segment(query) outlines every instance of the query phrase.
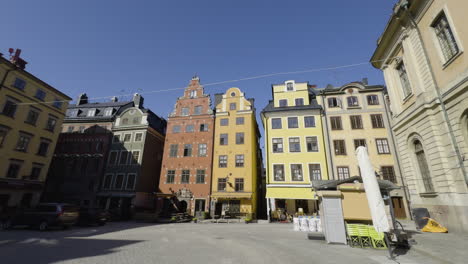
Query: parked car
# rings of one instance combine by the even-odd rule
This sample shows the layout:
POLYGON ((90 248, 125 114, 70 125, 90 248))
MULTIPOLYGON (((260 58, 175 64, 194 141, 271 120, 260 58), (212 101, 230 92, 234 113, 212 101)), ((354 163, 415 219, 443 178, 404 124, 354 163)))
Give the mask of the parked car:
POLYGON ((77 222, 79 215, 78 207, 69 204, 55 203, 40 203, 37 207, 30 209, 20 209, 13 213, 4 215, 2 220, 1 227, 4 229, 9 229, 15 226, 22 226, 35 227, 42 231, 46 230, 50 227, 56 227, 67 228, 73 225, 77 222))
POLYGON ((109 213, 106 211, 100 208, 80 208, 79 215, 78 224, 81 225, 95 225, 93 224, 101 225, 105 225, 109 219, 110 217, 109 213))

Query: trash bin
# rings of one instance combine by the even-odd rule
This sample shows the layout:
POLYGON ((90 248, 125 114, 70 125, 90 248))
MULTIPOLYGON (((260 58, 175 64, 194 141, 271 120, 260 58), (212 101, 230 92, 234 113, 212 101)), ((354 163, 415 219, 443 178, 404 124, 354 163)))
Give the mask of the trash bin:
POLYGON ((429 212, 427 208, 413 208, 412 212, 413 218, 415 222, 417 229, 421 229, 425 226, 426 226, 428 222, 428 218, 430 218, 430 216, 429 212))

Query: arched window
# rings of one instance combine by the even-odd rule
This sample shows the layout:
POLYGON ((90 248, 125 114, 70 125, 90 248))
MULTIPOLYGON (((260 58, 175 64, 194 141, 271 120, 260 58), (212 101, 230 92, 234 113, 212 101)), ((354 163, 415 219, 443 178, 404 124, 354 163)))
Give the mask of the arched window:
POLYGON ((423 182, 424 186, 426 192, 434 192, 434 189, 432 181, 430 176, 429 167, 426 158, 423 146, 419 140, 415 140, 414 143, 414 147, 415 153, 419 167, 423 182))

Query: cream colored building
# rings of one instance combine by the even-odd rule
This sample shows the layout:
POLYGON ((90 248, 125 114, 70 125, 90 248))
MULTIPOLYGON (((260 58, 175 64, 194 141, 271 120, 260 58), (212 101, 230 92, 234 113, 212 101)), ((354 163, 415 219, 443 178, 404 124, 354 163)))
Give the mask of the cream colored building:
POLYGON ((338 180, 342 180, 354 176, 361 176, 355 152, 356 148, 360 146, 366 147, 374 169, 381 179, 388 180, 403 187, 391 193, 396 218, 407 218, 409 212, 405 197, 405 190, 400 171, 386 108, 387 104, 384 95, 384 87, 380 85, 368 85, 366 78, 361 82, 352 82, 339 87, 328 86, 324 89, 316 89, 317 101, 324 109, 322 120, 327 149, 327 153, 330 178, 338 180))
POLYGON ((468 20, 466 14, 468 7, 468 1, 454 0, 437 0, 403 1, 397 3, 382 35, 378 40, 376 49, 371 59, 373 66, 383 71, 391 102, 392 126, 398 151, 400 156, 403 176, 409 189, 412 208, 428 208, 431 216, 444 225, 452 232, 468 232, 468 120, 468 58, 464 50, 468 45, 468 20))

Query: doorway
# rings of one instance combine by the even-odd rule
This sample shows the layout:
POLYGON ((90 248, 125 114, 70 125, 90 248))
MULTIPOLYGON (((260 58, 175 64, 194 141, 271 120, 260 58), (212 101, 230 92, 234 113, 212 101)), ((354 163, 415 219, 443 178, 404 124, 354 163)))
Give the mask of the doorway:
POLYGON ((395 218, 403 219, 407 218, 406 214, 402 197, 391 197, 392 201, 395 218))

